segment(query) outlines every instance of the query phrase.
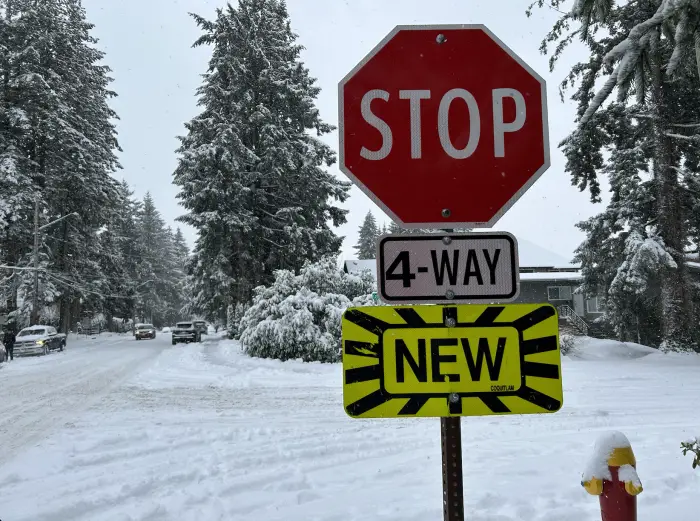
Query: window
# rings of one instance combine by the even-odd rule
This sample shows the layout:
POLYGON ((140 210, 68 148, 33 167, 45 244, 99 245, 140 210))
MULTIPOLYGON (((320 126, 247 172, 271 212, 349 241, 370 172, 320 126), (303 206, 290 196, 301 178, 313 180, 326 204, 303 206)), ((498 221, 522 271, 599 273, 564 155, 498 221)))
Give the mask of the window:
POLYGON ((27 329, 20 331, 20 333, 16 336, 20 337, 25 336, 42 335, 45 335, 46 333, 45 329, 27 329))
POLYGON ((598 313, 603 313, 605 309, 604 303, 602 297, 594 297, 586 300, 586 307, 587 313, 593 314, 598 313))
POLYGON ((572 300, 572 292, 570 286, 550 286, 547 288, 548 296, 548 300, 552 301, 563 300, 572 300))

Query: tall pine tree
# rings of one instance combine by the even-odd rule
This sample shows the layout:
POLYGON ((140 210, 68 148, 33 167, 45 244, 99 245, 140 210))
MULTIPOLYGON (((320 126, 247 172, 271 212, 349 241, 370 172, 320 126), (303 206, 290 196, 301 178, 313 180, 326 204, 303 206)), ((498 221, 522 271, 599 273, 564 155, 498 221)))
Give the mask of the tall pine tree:
MULTIPOLYGON (((697 310, 692 307, 698 291, 690 281, 685 261, 686 250, 693 239, 692 209, 697 207, 699 194, 691 189, 698 186, 698 143, 700 139, 697 117, 700 107, 697 97, 698 81, 697 22, 698 8, 694 3, 669 0, 648 0, 617 5, 611 0, 575 0, 571 11, 559 19, 541 46, 544 52, 551 43, 557 43, 550 63, 552 67, 568 44, 577 36, 591 49, 590 60, 575 65, 562 87, 578 87, 572 98, 578 103, 577 128, 562 144, 573 182, 583 189, 589 188, 593 199, 598 201, 600 190, 597 176, 602 173, 611 175, 614 203, 604 214, 584 225, 589 240, 578 253, 582 260, 589 259, 585 270, 589 287, 596 277, 613 300, 626 292, 651 297, 661 325, 661 348, 678 351, 698 344, 697 310), (626 236, 614 249, 622 263, 615 278, 608 283, 604 271, 612 271, 604 260, 596 267, 592 249, 605 240, 601 232, 606 227, 626 236), (637 137, 633 143, 622 143, 619 133, 625 126, 637 137), (641 182, 635 178, 648 170, 648 177, 641 182), (607 149, 619 149, 622 153, 602 154, 607 149), (608 99, 616 89, 618 98, 613 102, 608 99), (653 286, 658 288, 658 298, 654 298, 653 286)), ((633 299, 621 307, 613 306, 613 313, 621 309, 634 313, 633 299)), ((551 6, 562 8, 566 0, 552 0, 551 6)), ((624 321, 624 313, 620 312, 614 319, 624 321)))
POLYGON ((204 33, 194 45, 210 45, 214 49, 198 95, 202 112, 187 124, 187 135, 181 138, 179 163, 174 175, 174 183, 181 188, 178 196, 187 212, 181 220, 197 229, 198 237, 189 267, 194 295, 191 306, 224 321, 229 304, 249 301, 253 287, 272 282, 274 270, 282 268, 298 271, 306 262, 339 250, 342 240, 329 228, 345 222, 345 211, 333 205, 332 200, 343 202, 348 196, 349 184, 338 180, 323 168, 334 163, 335 154, 317 138, 333 129, 322 121, 314 105, 319 89, 300 60, 301 46, 296 43, 284 2, 280 0, 240 0, 238 7, 218 9, 213 22, 195 15, 194 19, 204 33))
POLYGON ((379 236, 379 231, 376 220, 370 210, 366 215, 362 225, 359 230, 359 234, 358 241, 354 248, 357 252, 358 259, 374 259, 376 256, 376 247, 377 239, 379 236))
MULTIPOLYGON (((26 266, 31 263, 33 201, 39 196, 41 225, 78 211, 81 218, 67 218, 41 233, 40 256, 45 259, 40 286, 40 305, 58 299, 60 306, 61 326, 65 332, 74 321, 80 297, 90 299, 104 279, 98 261, 100 254, 98 232, 109 220, 110 209, 117 199, 117 184, 110 175, 118 166, 115 153, 118 148, 113 120, 117 117, 108 104, 114 93, 109 90, 109 69, 101 63, 104 56, 95 46, 96 40, 90 35, 91 27, 79 0, 0 0, 3 39, 0 48, 0 67, 3 80, 0 122, 0 169, 9 174, 1 178, 0 241, 12 240, 2 259, 14 265, 26 266)), ((33 284, 25 279, 18 290, 27 302, 33 300, 33 284)))

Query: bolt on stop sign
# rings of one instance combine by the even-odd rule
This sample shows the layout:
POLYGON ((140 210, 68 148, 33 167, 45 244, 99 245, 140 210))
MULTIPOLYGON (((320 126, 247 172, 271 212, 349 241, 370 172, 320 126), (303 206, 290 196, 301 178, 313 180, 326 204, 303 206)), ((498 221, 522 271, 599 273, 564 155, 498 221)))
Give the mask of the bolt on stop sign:
POLYGON ((398 26, 339 83, 340 169, 394 219, 405 227, 491 227, 549 167, 549 152, 545 81, 483 25, 440 25, 436 26, 398 26))

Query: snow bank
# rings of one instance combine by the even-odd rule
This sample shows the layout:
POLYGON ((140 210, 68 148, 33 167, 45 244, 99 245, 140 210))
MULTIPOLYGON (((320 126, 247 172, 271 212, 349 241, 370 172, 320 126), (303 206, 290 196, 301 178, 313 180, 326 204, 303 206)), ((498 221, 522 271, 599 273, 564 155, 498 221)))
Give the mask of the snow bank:
POLYGON ((156 361, 154 365, 136 377, 134 384, 150 389, 184 388, 198 388, 214 386, 231 389, 250 388, 277 388, 305 386, 336 387, 342 380, 341 368, 339 364, 305 363, 298 360, 281 361, 277 360, 252 358, 244 354, 240 342, 232 340, 222 340, 218 342, 210 342, 187 344, 164 351, 156 361))
POLYGON ((578 337, 575 345, 568 355, 569 358, 577 360, 630 360, 639 359, 649 355, 659 353, 659 350, 639 344, 608 339, 599 339, 588 337, 578 337))

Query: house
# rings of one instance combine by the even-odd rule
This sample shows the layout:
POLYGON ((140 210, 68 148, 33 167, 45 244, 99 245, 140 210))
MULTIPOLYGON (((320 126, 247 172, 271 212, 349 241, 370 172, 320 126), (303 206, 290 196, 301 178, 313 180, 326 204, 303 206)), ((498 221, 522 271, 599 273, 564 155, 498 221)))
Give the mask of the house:
MULTIPOLYGON (((585 299, 583 294, 574 292, 582 281, 580 267, 573 264, 565 258, 524 239, 517 239, 518 243, 520 282, 520 293, 514 303, 541 303, 548 302, 558 309, 560 317, 568 321, 575 329, 584 334, 588 334, 588 325, 597 318, 601 317, 604 312, 602 299, 598 297, 585 299)), ((347 260, 344 264, 344 271, 348 273, 358 273, 364 270, 370 270, 376 281, 377 275, 376 259, 368 260, 347 260)))

